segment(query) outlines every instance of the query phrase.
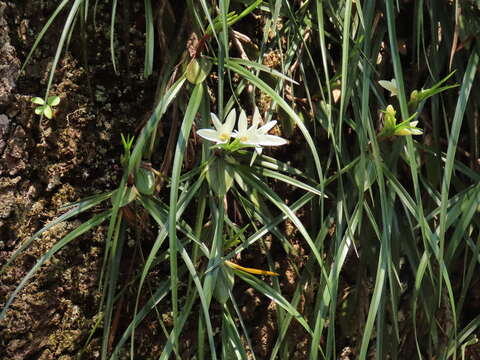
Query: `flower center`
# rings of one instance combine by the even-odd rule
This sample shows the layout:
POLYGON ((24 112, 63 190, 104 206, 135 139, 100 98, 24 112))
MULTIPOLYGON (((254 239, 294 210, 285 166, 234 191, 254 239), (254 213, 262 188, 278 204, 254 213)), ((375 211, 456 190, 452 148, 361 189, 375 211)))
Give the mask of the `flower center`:
POLYGON ((247 136, 244 136, 240 137, 240 139, 241 142, 245 142, 249 139, 248 138, 247 136))
POLYGON ((226 141, 229 140, 230 136, 230 135, 225 133, 221 133, 220 136, 219 136, 222 141, 226 141))

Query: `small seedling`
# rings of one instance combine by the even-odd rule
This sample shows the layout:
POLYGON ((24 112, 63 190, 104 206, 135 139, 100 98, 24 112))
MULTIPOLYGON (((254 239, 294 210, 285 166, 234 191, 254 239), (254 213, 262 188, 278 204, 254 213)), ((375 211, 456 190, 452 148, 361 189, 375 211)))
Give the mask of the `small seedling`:
POLYGON ((33 97, 31 100, 32 103, 39 105, 40 106, 36 107, 35 112, 38 115, 43 115, 47 117, 48 119, 52 119, 54 113, 53 111, 53 107, 57 106, 60 102, 60 97, 58 96, 51 96, 49 97, 48 97, 46 103, 44 99, 37 97, 33 97))
POLYGON ((128 133, 126 137, 122 134, 121 135, 121 139, 123 147, 124 153, 121 157, 121 163, 124 167, 128 166, 128 163, 130 159, 132 144, 133 146, 134 136, 130 136, 128 133))

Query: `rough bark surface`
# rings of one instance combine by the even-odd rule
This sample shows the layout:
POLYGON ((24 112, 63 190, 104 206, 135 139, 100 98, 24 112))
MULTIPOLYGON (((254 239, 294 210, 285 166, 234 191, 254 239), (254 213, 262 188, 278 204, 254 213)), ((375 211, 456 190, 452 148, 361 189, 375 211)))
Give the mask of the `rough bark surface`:
MULTIPOLYGON (((50 95, 60 95, 61 101, 52 120, 41 118, 34 113, 34 107, 30 100, 32 96, 43 97, 62 23, 57 21, 47 33, 21 77, 19 70, 39 31, 57 5, 57 1, 16 3, 0 1, 0 266, 4 265, 21 243, 58 215, 60 206, 115 186, 120 169, 118 163, 120 129, 131 129, 136 119, 127 117, 125 109, 120 106, 112 109, 112 103, 127 104, 134 112, 142 98, 142 91, 132 86, 120 87, 121 83, 101 61, 109 56, 106 48, 96 54, 101 60, 93 59, 92 70, 99 76, 94 88, 95 104, 92 100, 87 85, 87 74, 83 67, 67 53, 59 63, 50 95), (105 87, 118 94, 114 101, 104 95, 105 87)), ((82 347, 94 326, 99 303, 98 278, 103 247, 103 228, 75 240, 53 257, 29 282, 14 300, 5 320, 0 323, 0 359, 73 359, 82 347)), ((4 303, 33 265, 50 247, 87 218, 80 218, 54 227, 32 243, 0 276, 0 305, 4 303)), ((98 341, 94 340, 85 352, 85 359, 98 358, 98 341)), ((73 43, 71 51, 78 51, 73 43)))

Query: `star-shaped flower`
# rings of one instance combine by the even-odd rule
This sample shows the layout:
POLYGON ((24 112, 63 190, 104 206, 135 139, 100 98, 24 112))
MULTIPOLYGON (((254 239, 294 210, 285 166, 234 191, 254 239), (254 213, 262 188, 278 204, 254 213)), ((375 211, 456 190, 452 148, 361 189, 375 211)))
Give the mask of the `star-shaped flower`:
POLYGON ((280 146, 286 144, 286 140, 278 136, 268 134, 269 131, 276 125, 277 121, 273 120, 258 128, 261 118, 258 108, 256 108, 252 120, 252 125, 248 127, 246 114, 243 109, 239 117, 238 125, 238 129, 233 136, 239 140, 242 144, 254 146, 257 152, 260 154, 262 150, 262 146, 280 146))
POLYGON ((227 116, 225 123, 222 124, 216 115, 212 113, 211 114, 212 121, 214 125, 215 129, 207 128, 209 129, 201 129, 197 130, 197 134, 203 138, 210 141, 214 142, 218 144, 224 144, 228 142, 232 136, 232 132, 235 124, 236 116, 236 112, 233 108, 227 116))

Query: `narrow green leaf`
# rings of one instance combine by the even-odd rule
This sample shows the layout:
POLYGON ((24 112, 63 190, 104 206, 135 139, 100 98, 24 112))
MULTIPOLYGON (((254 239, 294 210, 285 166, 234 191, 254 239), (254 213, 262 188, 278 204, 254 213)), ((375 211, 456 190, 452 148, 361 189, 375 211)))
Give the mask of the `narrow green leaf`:
POLYGON ((144 76, 146 78, 152 74, 153 70, 154 52, 155 46, 154 35, 155 37, 154 24, 153 11, 152 7, 151 0, 144 0, 145 14, 146 37, 145 46, 144 76))
POLYGON ((108 199, 112 196, 112 192, 107 192, 109 193, 105 193, 92 196, 79 201, 79 202, 70 205, 71 209, 64 214, 60 216, 53 220, 41 229, 34 234, 27 240, 16 250, 14 252, 0 270, 1 275, 11 263, 27 248, 39 237, 54 226, 60 223, 68 220, 96 206, 102 202, 108 199))
POLYGON ((180 175, 187 143, 194 120, 202 99, 203 93, 203 84, 198 84, 194 89, 191 95, 180 131, 176 147, 172 171, 170 194, 170 201, 168 230, 170 255, 170 265, 172 304, 172 313, 174 325, 173 328, 173 344, 178 351, 178 341, 179 337, 178 328, 178 282, 179 282, 177 270, 177 247, 176 224, 178 201, 178 195, 180 179, 180 175))
MULTIPOLYGON (((48 96, 53 80, 54 75, 62 52, 64 44, 76 16, 80 5, 82 4, 84 0, 75 0, 69 12, 64 24, 55 55, 52 64, 45 93, 45 98, 48 96)), ((65 5, 62 2, 59 7, 65 5)))
POLYGON ((208 164, 207 177, 210 187, 217 195, 222 200, 232 185, 233 183, 233 179, 234 171, 233 167, 226 162, 225 158, 215 156, 213 160, 208 164))
POLYGON ((47 31, 50 27, 52 23, 65 6, 71 0, 63 0, 57 7, 54 12, 49 18, 38 34, 33 45, 32 45, 28 54, 24 62, 20 71, 23 71, 25 67, 28 63, 30 61, 31 57, 35 51, 38 47, 38 45, 47 31))
POLYGON ((112 11, 111 15, 110 32, 109 30, 110 36, 110 51, 112 63, 114 71, 117 75, 119 74, 116 57, 115 50, 115 22, 116 20, 117 0, 112 0, 112 11))

